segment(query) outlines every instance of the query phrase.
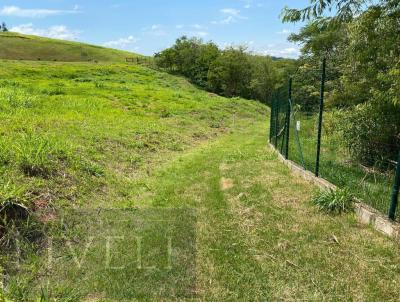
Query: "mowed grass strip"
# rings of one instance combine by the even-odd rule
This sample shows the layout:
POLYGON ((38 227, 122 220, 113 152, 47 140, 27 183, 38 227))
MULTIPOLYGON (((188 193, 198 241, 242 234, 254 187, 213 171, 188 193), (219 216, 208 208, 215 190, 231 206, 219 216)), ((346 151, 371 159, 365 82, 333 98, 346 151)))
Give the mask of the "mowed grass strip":
MULTIPOLYGON (((328 216, 320 212, 308 202, 315 188, 302 180, 293 176, 285 166, 279 163, 273 151, 265 146, 265 123, 239 123, 236 129, 217 140, 191 150, 157 170, 152 176, 142 179, 149 192, 138 209, 193 209, 195 216, 195 272, 194 283, 179 282, 179 277, 172 274, 170 278, 176 278, 176 290, 167 294, 148 284, 157 284, 159 271, 140 271, 147 277, 135 279, 129 288, 121 287, 118 278, 107 279, 107 290, 103 291, 84 286, 89 283, 75 282, 73 289, 83 295, 75 298, 99 297, 97 301, 128 301, 134 298, 145 301, 150 299, 164 301, 182 300, 225 301, 397 301, 399 297, 395 285, 399 280, 399 249, 398 244, 371 229, 356 222, 354 215, 328 216), (135 292, 132 288, 147 290, 135 292)), ((59 276, 58 283, 71 285, 71 279, 59 276)), ((180 268, 176 253, 172 264, 180 268)), ((160 239, 159 246, 165 246, 164 239, 160 239)), ((64 297, 61 289, 57 297, 64 297)))
POLYGON ((399 276, 399 248, 397 243, 356 222, 354 216, 331 217, 320 213, 308 202, 315 188, 302 180, 293 176, 277 159, 271 149, 267 149, 263 122, 243 127, 234 134, 223 138, 208 148, 184 159, 180 165, 175 164, 161 174, 157 181, 162 200, 169 200, 165 205, 198 207, 198 284, 196 289, 200 298, 205 300, 274 301, 278 300, 291 301, 333 301, 342 300, 371 301, 381 300, 396 301, 399 297, 394 285, 399 276))

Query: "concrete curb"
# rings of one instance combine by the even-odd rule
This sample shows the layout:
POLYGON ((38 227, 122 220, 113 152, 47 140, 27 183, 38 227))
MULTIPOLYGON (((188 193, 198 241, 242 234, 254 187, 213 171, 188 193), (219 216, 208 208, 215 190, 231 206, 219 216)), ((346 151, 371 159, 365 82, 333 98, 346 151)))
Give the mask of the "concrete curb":
MULTIPOLYGON (((355 205, 355 213, 357 218, 360 223, 370 225, 376 230, 400 242, 400 223, 394 222, 390 220, 382 214, 373 208, 367 205, 359 200, 358 199, 355 205)), ((293 162, 294 161, 287 160, 278 152, 272 144, 269 144, 278 156, 278 159, 283 163, 290 169, 293 174, 300 176, 311 183, 325 190, 337 190, 338 187, 326 180, 322 178, 316 177, 312 172, 305 170, 300 166, 293 162)))

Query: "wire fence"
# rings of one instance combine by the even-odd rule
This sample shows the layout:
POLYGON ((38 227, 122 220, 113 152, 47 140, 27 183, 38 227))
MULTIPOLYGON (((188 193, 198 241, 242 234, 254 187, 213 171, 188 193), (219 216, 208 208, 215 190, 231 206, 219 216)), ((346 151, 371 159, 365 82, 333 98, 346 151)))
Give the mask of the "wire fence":
POLYGON ((395 121, 399 113, 386 113, 382 120, 373 122, 376 124, 383 123, 383 129, 389 132, 390 140, 385 140, 379 137, 372 131, 361 131, 354 133, 345 131, 339 126, 352 116, 340 110, 325 109, 325 85, 334 76, 337 71, 324 60, 320 68, 313 68, 306 75, 320 87, 314 87, 314 94, 302 94, 301 91, 304 87, 304 73, 300 75, 295 75, 282 87, 274 93, 271 106, 270 133, 270 141, 281 154, 304 168, 340 187, 348 190, 356 197, 384 214, 388 214, 390 218, 400 220, 400 214, 397 210, 400 181, 400 140, 395 126, 391 125, 390 121, 395 121), (350 136, 357 134, 357 139, 352 142, 350 136), (362 150, 355 155, 352 149, 362 150), (359 144, 349 148, 349 142, 353 144, 359 144))
POLYGON ((126 57, 125 59, 126 63, 130 63, 150 68, 155 70, 159 70, 159 68, 154 58, 152 57, 126 57))

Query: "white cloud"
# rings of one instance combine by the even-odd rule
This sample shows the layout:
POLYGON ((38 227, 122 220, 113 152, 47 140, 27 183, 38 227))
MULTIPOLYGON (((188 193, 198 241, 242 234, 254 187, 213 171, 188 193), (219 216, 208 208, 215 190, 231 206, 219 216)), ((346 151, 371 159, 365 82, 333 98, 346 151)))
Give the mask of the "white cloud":
POLYGON ((180 24, 179 24, 175 26, 176 29, 183 30, 195 30, 200 32, 203 31, 203 32, 209 28, 203 25, 197 24, 188 25, 180 24))
POLYGON ((246 9, 249 9, 253 7, 257 7, 259 8, 264 6, 264 4, 259 2, 256 2, 255 4, 254 0, 238 0, 243 3, 243 7, 246 9))
POLYGON ((220 12, 226 16, 222 19, 217 21, 212 21, 211 23, 217 25, 215 24, 228 25, 234 23, 235 23, 240 19, 248 19, 248 18, 241 15, 241 11, 236 9, 230 8, 225 8, 220 10, 220 12))
POLYGON ((162 25, 158 24, 155 24, 149 27, 143 28, 142 31, 146 34, 154 36, 167 36, 168 34, 162 25))
POLYGON ((21 17, 28 18, 42 18, 50 16, 58 15, 63 14, 69 14, 78 13, 80 12, 79 7, 80 6, 75 6, 73 10, 63 10, 41 9, 25 9, 15 6, 4 6, 0 11, 0 15, 7 16, 21 17))
POLYGON ((151 26, 151 30, 157 30, 161 28, 161 25, 156 24, 151 26))
POLYGON ((235 16, 240 16, 240 10, 229 8, 225 8, 220 10, 221 12, 221 13, 230 15, 235 16))
POLYGON ((76 40, 81 32, 68 29, 65 25, 57 25, 44 29, 39 28, 35 28, 31 22, 27 24, 23 24, 10 28, 10 31, 24 34, 33 35, 58 39, 67 40, 76 40))
MULTIPOLYGON (((103 43, 104 46, 107 47, 120 49, 125 50, 132 49, 132 46, 136 44, 136 43, 140 40, 132 36, 130 36, 126 38, 121 38, 116 40, 110 41, 103 43)), ((137 47, 134 47, 134 49, 137 49, 137 47)))
POLYGON ((271 44, 269 45, 264 49, 257 51, 255 51, 264 55, 268 55, 272 56, 290 58, 298 58, 300 54, 300 48, 299 48, 288 43, 282 44, 271 44))

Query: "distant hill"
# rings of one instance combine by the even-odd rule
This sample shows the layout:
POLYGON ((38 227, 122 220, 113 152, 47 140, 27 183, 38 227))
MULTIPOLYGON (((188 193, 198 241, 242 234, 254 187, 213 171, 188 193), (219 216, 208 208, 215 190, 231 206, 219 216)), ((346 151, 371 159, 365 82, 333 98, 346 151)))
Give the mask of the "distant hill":
POLYGON ((92 61, 111 62, 122 62, 128 57, 137 57, 138 55, 133 53, 92 45, 62 40, 53 39, 10 32, 0 33, 0 59, 18 60, 51 61, 76 62, 92 61))

